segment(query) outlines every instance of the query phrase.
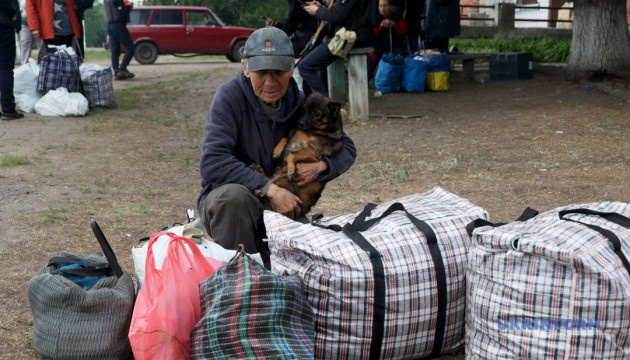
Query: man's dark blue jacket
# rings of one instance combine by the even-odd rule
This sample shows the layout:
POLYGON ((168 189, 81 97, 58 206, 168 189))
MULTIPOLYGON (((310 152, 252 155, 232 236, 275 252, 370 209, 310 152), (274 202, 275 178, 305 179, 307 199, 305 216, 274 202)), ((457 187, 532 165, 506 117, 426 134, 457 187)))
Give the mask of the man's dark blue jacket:
MULTIPOLYGON (((250 82, 240 70, 236 78, 221 85, 217 90, 205 122, 204 137, 202 143, 202 153, 199 165, 200 169, 202 189, 198 198, 198 209, 209 192, 222 185, 232 183, 243 185, 252 191, 262 188, 270 180, 263 175, 248 168, 250 164, 260 164, 267 174, 273 174, 275 167, 272 157, 274 148, 281 138, 288 136, 289 130, 295 126, 303 111, 304 95, 299 89, 295 80, 291 79, 286 93, 282 99, 284 111, 284 115, 275 120, 265 114, 257 100, 250 82)), ((316 180, 323 182, 330 181, 350 168, 356 157, 356 149, 351 139, 344 134, 342 139, 344 144, 340 151, 332 156, 323 158, 330 169, 316 180)))

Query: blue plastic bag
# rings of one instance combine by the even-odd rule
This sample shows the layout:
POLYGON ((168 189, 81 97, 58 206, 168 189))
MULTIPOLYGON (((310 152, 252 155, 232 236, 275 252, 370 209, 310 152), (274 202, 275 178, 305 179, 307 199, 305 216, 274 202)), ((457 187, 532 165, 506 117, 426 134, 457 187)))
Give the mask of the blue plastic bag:
POLYGON ((426 87, 432 91, 443 91, 448 90, 448 82, 450 74, 450 60, 447 53, 443 53, 439 54, 427 54, 422 57, 430 63, 426 78, 426 87))
POLYGON ((378 66, 377 72, 375 76, 375 86, 377 90, 384 94, 396 92, 403 72, 404 62, 403 57, 399 54, 389 53, 385 53, 381 59, 378 66))
POLYGON ((420 93, 424 92, 426 76, 430 65, 428 61, 418 52, 412 54, 404 59, 404 69, 401 84, 401 88, 405 91, 415 93, 420 93))

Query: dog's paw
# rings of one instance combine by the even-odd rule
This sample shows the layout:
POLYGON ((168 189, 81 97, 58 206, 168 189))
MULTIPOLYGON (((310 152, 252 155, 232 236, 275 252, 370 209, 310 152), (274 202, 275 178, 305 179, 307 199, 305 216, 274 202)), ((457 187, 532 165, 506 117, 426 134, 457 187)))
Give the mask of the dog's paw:
POLYGON ((287 174, 287 178, 289 181, 293 181, 295 177, 295 171, 288 171, 287 174))
POLYGON ((258 172, 264 175, 265 175, 264 170, 261 165, 257 164, 250 164, 249 167, 252 170, 256 172, 258 172))

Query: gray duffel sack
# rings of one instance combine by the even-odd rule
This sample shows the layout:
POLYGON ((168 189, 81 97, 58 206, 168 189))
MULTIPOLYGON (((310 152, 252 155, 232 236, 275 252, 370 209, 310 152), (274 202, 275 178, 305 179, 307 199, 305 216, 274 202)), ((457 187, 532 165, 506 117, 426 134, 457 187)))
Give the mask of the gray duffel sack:
POLYGON ((102 272, 101 278, 86 290, 71 280, 57 273, 57 263, 70 263, 78 257, 65 253, 61 253, 55 257, 30 280, 28 287, 28 298, 33 316, 33 344, 38 354, 45 359, 128 359, 131 352, 128 334, 135 298, 135 292, 133 282, 129 274, 122 270, 110 246, 95 221, 91 221, 91 226, 103 250, 105 257, 97 253, 82 258, 88 263, 84 268, 73 270, 63 270, 68 274, 83 276, 96 276, 102 272))
POLYGON ((630 355, 630 221, 630 204, 618 202, 601 202, 563 207, 549 211, 527 220, 499 226, 476 220, 468 262, 466 322, 466 359, 562 359, 566 360, 591 359, 628 359, 630 355))

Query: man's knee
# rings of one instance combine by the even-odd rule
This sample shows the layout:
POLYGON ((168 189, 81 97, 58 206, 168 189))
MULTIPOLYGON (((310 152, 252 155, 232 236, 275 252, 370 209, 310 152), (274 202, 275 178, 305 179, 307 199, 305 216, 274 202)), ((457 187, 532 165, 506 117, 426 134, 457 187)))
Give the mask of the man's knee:
POLYGON ((257 207, 262 207, 262 206, 256 197, 252 194, 250 190, 239 184, 226 184, 210 192, 208 196, 210 203, 213 207, 220 207, 229 211, 236 211, 244 208, 257 207))

